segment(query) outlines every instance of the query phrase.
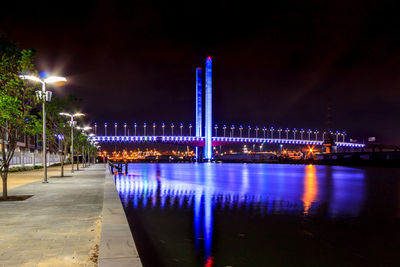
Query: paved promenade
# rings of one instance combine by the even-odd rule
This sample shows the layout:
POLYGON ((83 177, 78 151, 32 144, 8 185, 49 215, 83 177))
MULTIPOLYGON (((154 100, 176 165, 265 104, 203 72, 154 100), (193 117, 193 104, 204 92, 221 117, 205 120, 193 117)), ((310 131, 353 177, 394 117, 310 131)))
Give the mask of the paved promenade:
MULTIPOLYGON (((96 266, 100 236, 102 211, 104 194, 105 172, 105 165, 96 165, 75 173, 74 177, 50 178, 48 184, 44 184, 39 181, 15 187, 9 191, 9 195, 34 195, 25 201, 0 202, 0 266, 36 266, 40 267, 49 266, 96 266)), ((65 175, 69 175, 70 166, 67 166, 65 175)))

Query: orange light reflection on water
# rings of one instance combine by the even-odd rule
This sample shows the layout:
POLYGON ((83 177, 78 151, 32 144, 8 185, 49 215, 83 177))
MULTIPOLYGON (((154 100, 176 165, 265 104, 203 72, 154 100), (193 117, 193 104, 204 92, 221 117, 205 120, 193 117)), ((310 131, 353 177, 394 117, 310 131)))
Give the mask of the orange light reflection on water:
POLYGON ((304 214, 306 214, 307 215, 312 204, 316 199, 316 198, 318 191, 318 187, 316 174, 316 170, 315 166, 311 165, 307 165, 305 168, 304 185, 304 191, 303 195, 302 200, 304 204, 304 214))

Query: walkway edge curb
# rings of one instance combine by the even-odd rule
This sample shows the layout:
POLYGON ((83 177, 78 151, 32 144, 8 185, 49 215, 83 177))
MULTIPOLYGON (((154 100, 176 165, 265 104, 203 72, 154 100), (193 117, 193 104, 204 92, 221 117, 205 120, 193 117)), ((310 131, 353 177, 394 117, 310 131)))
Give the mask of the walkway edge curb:
POLYGON ((118 193, 112 175, 106 170, 105 174, 104 195, 102 215, 101 235, 100 240, 98 263, 98 267, 113 267, 118 266, 141 267, 142 264, 135 245, 129 225, 118 193))

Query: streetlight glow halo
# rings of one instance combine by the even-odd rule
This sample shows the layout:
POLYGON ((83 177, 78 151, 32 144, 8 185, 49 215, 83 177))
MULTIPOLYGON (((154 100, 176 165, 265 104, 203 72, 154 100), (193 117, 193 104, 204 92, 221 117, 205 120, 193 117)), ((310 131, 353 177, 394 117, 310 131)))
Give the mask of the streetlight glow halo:
POLYGON ((26 80, 30 80, 42 83, 45 83, 39 78, 34 76, 28 75, 20 75, 19 77, 22 79, 26 80))
POLYGON ((47 78, 43 81, 46 83, 64 82, 65 82, 68 80, 64 77, 53 76, 48 78, 47 78))

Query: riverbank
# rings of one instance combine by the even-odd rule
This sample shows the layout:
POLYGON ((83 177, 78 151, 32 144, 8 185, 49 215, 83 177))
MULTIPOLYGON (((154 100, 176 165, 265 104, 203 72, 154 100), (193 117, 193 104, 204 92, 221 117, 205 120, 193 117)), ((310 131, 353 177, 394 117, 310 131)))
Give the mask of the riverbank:
POLYGON ((68 167, 64 177, 60 177, 60 167, 52 167, 48 169, 49 183, 44 185, 41 181, 43 177, 43 170, 34 170, 9 174, 9 196, 25 195, 32 196, 23 201, 6 201, 0 202, 0 230, 1 234, 0 251, 0 266, 37 266, 41 267, 50 266, 97 266, 98 248, 100 243, 101 219, 103 208, 105 173, 104 165, 99 164, 78 171, 72 176, 68 167))

